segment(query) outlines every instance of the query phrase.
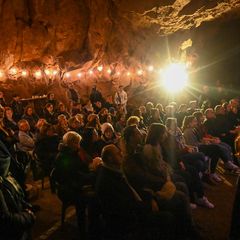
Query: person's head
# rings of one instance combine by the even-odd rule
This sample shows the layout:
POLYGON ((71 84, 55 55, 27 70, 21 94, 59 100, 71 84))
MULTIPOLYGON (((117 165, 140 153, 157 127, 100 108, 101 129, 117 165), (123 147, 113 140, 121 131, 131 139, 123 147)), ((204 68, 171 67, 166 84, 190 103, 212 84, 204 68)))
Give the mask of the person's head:
POLYGON ((227 102, 226 102, 222 104, 223 108, 224 106, 225 112, 227 112, 227 113, 231 111, 231 105, 227 102))
POLYGON ((140 122, 140 118, 136 116, 130 116, 127 121, 126 124, 126 126, 136 125, 138 127, 140 122))
POLYGON ((88 127, 84 129, 83 133, 82 137, 83 135, 83 139, 85 143, 90 145, 93 144, 98 141, 98 133, 96 129, 92 127, 88 127))
POLYGON ((229 104, 231 105, 231 109, 233 107, 238 107, 239 106, 239 102, 237 98, 233 98, 235 99, 231 99, 229 102, 229 104))
POLYGON ((160 113, 164 112, 164 109, 162 104, 160 103, 159 102, 156 106, 156 108, 160 111, 158 112, 162 112, 160 113))
POLYGON ((74 131, 70 131, 66 133, 65 133, 63 137, 63 145, 70 148, 74 150, 78 150, 80 146, 80 141, 81 143, 82 138, 79 134, 74 131))
POLYGON ((106 118, 106 122, 109 123, 113 124, 112 123, 112 115, 111 114, 107 114, 106 118))
POLYGON ((42 129, 41 128, 45 123, 47 123, 46 119, 42 118, 41 118, 37 121, 36 125, 36 128, 38 129, 42 129))
POLYGON ((106 108, 102 108, 99 113, 99 115, 104 116, 108 114, 108 109, 106 108))
MULTIPOLYGON (((214 119, 216 117, 215 114, 214 110, 211 108, 207 108, 209 109, 206 109, 204 113, 207 119, 214 119)), ((220 107, 222 106, 220 105, 219 105, 220 107)))
POLYGON ((53 100, 55 96, 54 97, 54 93, 50 92, 47 94, 47 98, 50 100, 53 100))
POLYGON ((117 111, 116 110, 114 107, 110 107, 109 109, 109 113, 113 116, 116 116, 117 111))
POLYGON ((187 105, 185 104, 181 104, 179 107, 178 112, 186 112, 187 110, 187 105))
POLYGON ((183 131, 188 128, 193 128, 197 127, 197 123, 198 125, 197 121, 196 117, 195 117, 192 115, 188 116, 185 116, 184 118, 182 127, 183 131))
POLYGON ((12 119, 13 113, 13 112, 12 108, 8 107, 5 107, 5 111, 4 116, 8 119, 12 119))
POLYGON ((154 106, 152 102, 148 102, 146 105, 146 111, 148 112, 152 111, 151 110, 154 106))
POLYGON ((131 146, 129 145, 136 147, 137 145, 142 143, 143 139, 143 137, 140 131, 137 126, 138 125, 130 125, 126 127, 123 132, 123 136, 126 146, 131 146))
POLYGON ((96 107, 100 109, 102 108, 102 103, 100 101, 96 101, 95 104, 96 107))
POLYGON ((84 126, 85 124, 84 119, 84 115, 82 114, 76 114, 75 116, 78 121, 80 122, 80 126, 84 126))
POLYGON ((33 112, 33 107, 31 106, 27 106, 25 109, 25 113, 24 111, 25 115, 32 116, 33 112))
POLYGON ((146 107, 143 105, 139 107, 139 109, 141 113, 141 115, 145 114, 146 112, 146 107))
POLYGON ((80 128, 81 127, 81 123, 80 122, 76 117, 76 116, 72 117, 68 119, 68 124, 71 129, 76 129, 76 130, 80 128))
POLYGON ((15 101, 19 101, 20 100, 20 96, 16 94, 13 95, 13 100, 15 101))
POLYGON ((126 120, 126 115, 125 114, 121 114, 118 116, 118 120, 121 122, 125 122, 126 120))
POLYGON ((216 115, 225 115, 225 108, 221 105, 216 105, 214 109, 216 115))
POLYGON ((120 84, 119 89, 120 92, 124 90, 123 86, 121 85, 120 84))
POLYGON ((114 130, 113 126, 109 123, 105 122, 107 123, 103 123, 101 126, 101 130, 103 135, 107 140, 111 140, 113 138, 114 134, 114 130))
POLYGON ((52 104, 51 103, 47 103, 45 106, 45 108, 48 112, 52 113, 50 112, 53 112, 53 108, 54 109, 52 104))
POLYGON ((193 109, 197 108, 197 101, 195 100, 193 100, 189 102, 189 106, 192 110, 193 109))
POLYGON ((64 104, 63 103, 59 103, 59 106, 58 107, 60 112, 65 112, 66 108, 64 104))
POLYGON ((150 127, 146 138, 146 144, 148 144, 155 145, 160 144, 164 142, 167 136, 167 134, 166 127, 162 124, 156 123, 152 123, 150 127))
MULTIPOLYGON (((197 111, 193 113, 193 115, 196 119, 198 123, 198 124, 202 124, 204 122, 205 118, 203 113, 199 111, 197 111)), ((213 114, 214 114, 213 108, 212 110, 213 114)))
POLYGON ((167 129, 168 130, 175 131, 177 128, 177 119, 175 118, 167 118, 165 125, 167 129))
POLYGON ((63 126, 68 125, 68 122, 66 116, 64 114, 60 114, 58 117, 58 124, 61 125, 65 125, 63 126))
POLYGON ((138 109, 134 109, 132 113, 132 115, 140 117, 142 116, 141 113, 141 111, 137 108, 138 109))
POLYGON ((78 109, 80 112, 82 109, 82 104, 80 103, 75 103, 74 101, 73 106, 73 108, 78 109))
POLYGON ((115 146, 116 145, 111 144, 106 146, 102 149, 101 157, 103 161, 103 163, 107 166, 114 167, 118 169, 120 169, 123 159, 123 157, 120 149, 115 146))
POLYGON ((156 108, 152 108, 151 111, 152 118, 156 119, 156 120, 160 119, 159 110, 156 108))
POLYGON ((26 132, 30 131, 30 126, 27 120, 23 119, 18 122, 18 126, 20 131, 26 132))
POLYGON ((89 123, 92 123, 97 124, 99 122, 99 118, 98 115, 94 114, 90 114, 90 116, 89 114, 87 119, 89 123))
POLYGON ((173 116, 174 114, 174 109, 172 105, 167 105, 165 108, 165 112, 167 116, 173 116))
POLYGON ((48 123, 43 123, 43 124, 40 129, 40 135, 43 136, 53 136, 54 134, 54 130, 53 125, 52 125, 48 123))

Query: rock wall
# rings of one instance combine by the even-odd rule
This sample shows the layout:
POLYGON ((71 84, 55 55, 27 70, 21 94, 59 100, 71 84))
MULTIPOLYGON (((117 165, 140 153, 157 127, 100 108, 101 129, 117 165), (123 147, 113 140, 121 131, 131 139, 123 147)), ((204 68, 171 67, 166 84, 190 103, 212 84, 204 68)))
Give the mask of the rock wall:
MULTIPOLYGON (((112 64, 110 67, 122 70, 126 67, 132 66, 135 70, 140 66, 155 63, 160 66, 166 63, 169 58, 169 54, 174 58, 179 59, 179 50, 181 43, 191 37, 193 44, 191 52, 197 53, 199 66, 205 65, 214 60, 223 51, 235 51, 239 43, 240 0, 160 0, 66 0, 0 0, 0 65, 2 69, 7 70, 14 65, 20 66, 34 66, 56 65, 65 71, 79 67, 86 70, 99 64, 112 64), (214 45, 213 55, 207 53, 212 50, 214 45), (233 32, 236 37, 232 38, 233 32)), ((123 76, 116 79, 112 76, 109 89, 113 89, 121 81, 125 86, 131 82, 123 76)), ((109 80, 103 76, 100 86, 104 90, 104 82, 109 86, 109 80)), ((34 92, 30 86, 22 94, 31 96, 34 92)), ((14 91, 20 92, 19 84, 16 80, 13 85, 14 91)), ((95 79, 84 83, 84 91, 88 91, 86 87, 96 81, 95 79)), ((9 85, 1 83, 1 89, 7 89, 9 85)), ((53 88, 43 83, 43 89, 53 88)), ((106 90, 106 94, 111 93, 106 90)))

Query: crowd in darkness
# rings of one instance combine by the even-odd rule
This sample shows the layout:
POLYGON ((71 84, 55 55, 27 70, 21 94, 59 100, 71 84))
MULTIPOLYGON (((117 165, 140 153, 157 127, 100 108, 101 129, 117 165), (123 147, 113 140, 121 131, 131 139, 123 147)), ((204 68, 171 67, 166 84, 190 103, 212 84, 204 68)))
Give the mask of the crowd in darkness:
POLYGON ((203 182, 213 185, 219 184, 222 180, 215 170, 220 160, 226 170, 238 174, 239 170, 235 145, 240 128, 240 102, 238 98, 210 101, 207 91, 198 99, 193 99, 186 103, 169 102, 166 106, 156 101, 130 107, 127 94, 121 85, 115 94, 112 102, 106 101, 99 90, 94 86, 87 102, 84 106, 79 98, 73 98, 70 110, 51 93, 48 93, 42 109, 37 114, 33 105, 24 106, 19 96, 15 95, 10 103, 5 103, 4 92, 0 92, 0 238, 6 240, 22 240, 31 239, 30 232, 35 220, 34 208, 29 203, 25 190, 26 172, 31 170, 36 179, 40 176, 50 178, 52 192, 56 191, 61 200, 66 199, 75 205, 80 235, 85 237, 85 208, 88 207, 88 219, 89 225, 88 237, 108 239, 201 239, 201 234, 196 230, 191 211, 198 207, 215 208, 214 204, 207 197, 204 191, 203 182))

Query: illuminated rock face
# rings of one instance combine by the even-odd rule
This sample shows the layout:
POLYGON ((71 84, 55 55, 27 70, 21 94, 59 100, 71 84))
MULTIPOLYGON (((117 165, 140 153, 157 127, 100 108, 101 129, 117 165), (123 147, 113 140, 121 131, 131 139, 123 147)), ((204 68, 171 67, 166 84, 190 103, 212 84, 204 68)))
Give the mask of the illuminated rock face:
POLYGON ((238 33, 237 41, 228 40, 226 44, 231 45, 239 42, 240 25, 235 23, 235 29, 225 30, 235 22, 240 22, 240 0, 146 0, 30 0, 0 0, 0 65, 8 68, 21 61, 29 62, 52 63, 53 59, 58 59, 58 63, 64 63, 69 62, 68 66, 80 65, 88 61, 93 65, 97 64, 99 60, 105 63, 118 63, 124 66, 132 65, 138 67, 139 63, 149 64, 157 62, 161 64, 167 58, 169 51, 173 57, 178 58, 180 44, 189 38, 193 40, 193 49, 198 53, 203 50, 208 50, 215 46, 216 52, 226 47, 219 39, 215 39, 218 44, 213 43, 214 38, 221 36, 222 32, 229 34, 238 33))

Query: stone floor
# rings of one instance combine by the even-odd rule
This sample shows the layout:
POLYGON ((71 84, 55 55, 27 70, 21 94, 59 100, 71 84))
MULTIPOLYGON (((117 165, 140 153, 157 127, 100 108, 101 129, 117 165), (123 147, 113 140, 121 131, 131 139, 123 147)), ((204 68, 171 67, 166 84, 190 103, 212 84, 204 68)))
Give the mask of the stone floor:
MULTIPOLYGON (((215 186, 205 185, 206 194, 210 201, 215 204, 215 208, 210 210, 199 207, 193 211, 194 219, 203 234, 205 240, 227 240, 229 229, 233 202, 236 186, 237 177, 229 174, 225 173, 221 175, 223 182, 215 186)), ((48 185, 46 185, 44 190, 40 190, 39 193, 38 199, 34 201, 35 204, 39 204, 42 210, 37 213, 37 218, 35 226, 33 230, 33 240, 73 240, 78 239, 78 230, 76 225, 76 221, 74 209, 70 207, 67 211, 66 221, 63 229, 60 228, 60 220, 61 206, 60 202, 55 195, 51 193, 48 185)), ((220 167, 218 169, 220 173, 225 171, 220 167)), ((40 188, 41 183, 38 183, 40 188)))

